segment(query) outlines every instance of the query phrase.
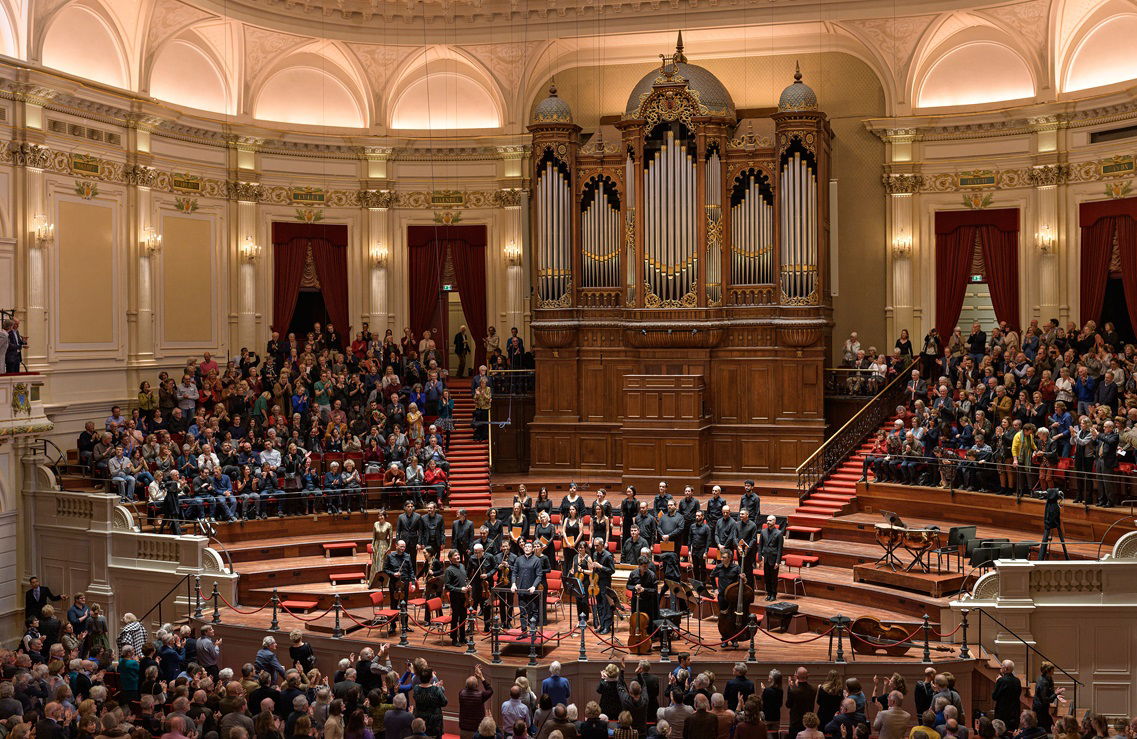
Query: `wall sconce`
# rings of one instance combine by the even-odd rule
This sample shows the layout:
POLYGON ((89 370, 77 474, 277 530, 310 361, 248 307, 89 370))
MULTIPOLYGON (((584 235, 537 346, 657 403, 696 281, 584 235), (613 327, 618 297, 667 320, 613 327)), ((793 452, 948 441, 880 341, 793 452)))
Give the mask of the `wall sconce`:
POLYGON ((892 251, 895 258, 909 258, 913 250, 913 241, 910 235, 902 235, 894 238, 892 244, 892 251))
POLYGON ((504 247, 503 251, 508 264, 514 266, 520 265, 522 254, 521 247, 517 245, 515 241, 511 241, 504 247))
POLYGON ((153 255, 161 248, 162 236, 157 232, 155 228, 151 226, 144 229, 142 237, 140 241, 148 256, 153 255))
POLYGON ((54 234, 54 225, 48 222, 46 216, 42 214, 38 214, 33 218, 32 225, 32 231, 36 245, 40 247, 45 247, 52 242, 54 234))
POLYGON ((1056 236, 1052 228, 1048 225, 1041 227, 1036 235, 1036 245, 1040 253, 1046 255, 1054 253, 1056 245, 1056 236))
POLYGON ((243 259, 248 262, 255 262, 260 255, 262 249, 255 241, 252 235, 246 236, 240 247, 240 254, 243 259))
POLYGON ((390 255, 388 246, 379 242, 371 246, 369 254, 373 266, 377 268, 384 268, 387 264, 390 255))

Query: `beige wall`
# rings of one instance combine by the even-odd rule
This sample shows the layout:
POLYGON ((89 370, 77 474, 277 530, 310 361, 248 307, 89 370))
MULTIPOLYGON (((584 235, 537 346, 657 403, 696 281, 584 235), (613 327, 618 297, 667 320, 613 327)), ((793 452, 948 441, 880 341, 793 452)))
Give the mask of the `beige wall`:
POLYGON ((196 345, 211 345, 213 338, 214 320, 208 311, 202 311, 205 304, 212 304, 217 291, 214 284, 214 263, 213 222, 206 217, 166 215, 162 218, 161 281, 161 319, 163 343, 167 345, 187 344, 196 345))
POLYGON ((114 283, 114 208, 108 204, 62 200, 58 204, 57 242, 58 338, 60 344, 106 344, 114 341, 113 295, 114 283))

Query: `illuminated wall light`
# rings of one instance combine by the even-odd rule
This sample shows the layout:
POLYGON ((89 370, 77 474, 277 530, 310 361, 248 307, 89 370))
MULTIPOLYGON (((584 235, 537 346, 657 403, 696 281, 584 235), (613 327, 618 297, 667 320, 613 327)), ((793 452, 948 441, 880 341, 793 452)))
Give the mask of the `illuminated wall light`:
POLYGON ((913 249, 913 241, 911 236, 904 234, 894 238, 892 242, 892 251, 895 258, 907 258, 911 256, 913 249))
POLYGON ((1048 224, 1041 227, 1036 235, 1036 245, 1040 253, 1045 254, 1052 254, 1056 246, 1056 236, 1053 229, 1048 224))
POLYGON ((32 231, 36 245, 40 247, 45 247, 53 241, 54 235, 54 225, 48 222, 47 217, 42 214, 38 214, 33 218, 32 225, 32 231))
POLYGON ((522 254, 521 248, 514 241, 511 241, 502 249, 508 264, 514 266, 520 265, 522 254))
POLYGON ((248 262, 255 262, 259 257, 261 253, 261 247, 257 244, 252 236, 246 236, 240 247, 240 253, 243 259, 248 262))
POLYGON ((375 243, 370 250, 370 258, 373 265, 377 268, 382 268, 386 266, 390 255, 388 247, 384 244, 380 243, 375 243))
POLYGON ((152 255, 161 249, 162 237, 153 226, 147 227, 143 230, 143 235, 140 241, 147 254, 152 255))

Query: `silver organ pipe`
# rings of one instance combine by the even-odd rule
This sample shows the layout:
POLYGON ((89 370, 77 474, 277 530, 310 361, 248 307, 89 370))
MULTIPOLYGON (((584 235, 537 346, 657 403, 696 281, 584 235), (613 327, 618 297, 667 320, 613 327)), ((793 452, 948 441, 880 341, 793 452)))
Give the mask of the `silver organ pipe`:
MULTIPOLYGON (((712 150, 706 165, 704 186, 707 218, 708 222, 708 233, 712 232, 712 227, 720 223, 722 218, 721 165, 717 150, 712 150)), ((706 285, 708 301, 714 303, 720 302, 722 294, 722 236, 720 231, 719 236, 708 240, 706 275, 706 285)))
POLYGON ((629 154, 625 162, 626 221, 624 237, 628 244, 626 285, 629 290, 627 304, 631 305, 634 301, 636 278, 636 266, 634 248, 634 243, 630 237, 632 235, 635 223, 636 171, 634 158, 629 154))
POLYGON ((810 161, 799 151, 795 151, 792 156, 787 156, 780 178, 780 183, 783 189, 779 201, 779 222, 782 227, 780 251, 781 259, 780 285, 787 296, 792 299, 811 297, 817 287, 818 237, 818 199, 816 175, 810 161))
POLYGON ((566 176, 555 162, 547 161, 541 173, 538 186, 537 223, 539 265, 538 270, 538 290, 543 300, 558 300, 569 290, 571 269, 570 246, 571 242, 569 184, 566 176))
MULTIPOLYGON (((748 285, 773 283, 772 271, 774 216, 771 191, 763 186, 761 175, 753 169, 743 173, 741 180, 732 191, 731 256, 732 284, 748 285)), ((783 172, 781 179, 784 186, 787 175, 783 172)))
POLYGON ((610 183, 601 180, 590 183, 586 190, 586 198, 592 198, 582 213, 582 253, 583 287, 618 287, 621 276, 620 263, 622 221, 619 208, 613 205, 609 196, 612 187, 610 183))
POLYGON ((702 217, 702 209, 697 202, 697 166, 686 141, 676 137, 674 131, 665 131, 658 150, 646 161, 644 199, 646 211, 642 220, 645 225, 644 246, 645 285, 662 301, 679 301, 695 290, 697 278, 698 250, 698 218, 702 217))

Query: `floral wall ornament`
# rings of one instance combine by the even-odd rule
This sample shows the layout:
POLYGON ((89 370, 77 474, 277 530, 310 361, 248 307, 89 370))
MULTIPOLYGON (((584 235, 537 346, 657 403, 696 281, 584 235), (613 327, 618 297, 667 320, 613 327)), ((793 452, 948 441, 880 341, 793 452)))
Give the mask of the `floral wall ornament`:
POLYGON ((989 194, 971 193, 964 195, 962 201, 964 206, 969 209, 984 209, 990 206, 993 201, 993 195, 989 194))
POLYGON ((1131 193, 1133 188, 1132 181, 1126 181, 1124 182, 1110 182, 1105 185, 1105 192, 1106 196, 1112 199, 1116 199, 1126 197, 1131 193))
POLYGON ((99 194, 97 182, 75 180, 75 193, 85 200, 91 200, 99 194))
POLYGON ((294 216, 296 220, 306 223, 314 223, 322 221, 324 217, 324 215, 322 211, 312 208, 296 208, 294 216))
POLYGON ((462 214, 452 211, 435 212, 433 219, 435 223, 445 225, 451 225, 456 224, 462 221, 462 214))
POLYGON ((198 202, 196 198, 186 197, 175 197, 175 208, 179 211, 187 214, 192 213, 198 210, 198 202))
POLYGON ((11 405, 13 414, 18 415, 31 415, 30 391, 27 383, 16 383, 13 387, 11 405))

